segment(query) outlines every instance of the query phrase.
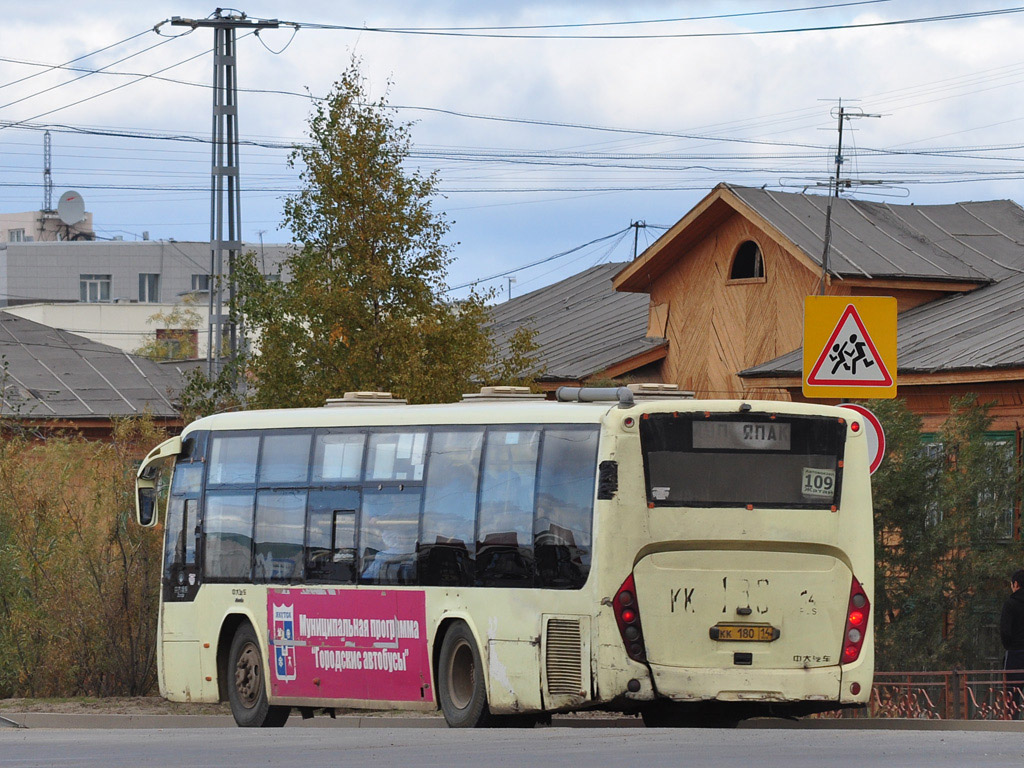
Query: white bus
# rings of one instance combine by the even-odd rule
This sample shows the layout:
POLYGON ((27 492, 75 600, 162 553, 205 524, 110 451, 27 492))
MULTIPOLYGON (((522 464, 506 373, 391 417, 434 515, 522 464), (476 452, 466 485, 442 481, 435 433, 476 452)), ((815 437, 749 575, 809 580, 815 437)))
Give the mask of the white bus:
POLYGON ((838 407, 782 402, 703 401, 674 396, 663 386, 635 385, 633 389, 560 389, 557 403, 498 388, 455 404, 408 406, 375 393, 347 396, 342 407, 224 413, 199 420, 149 453, 138 471, 139 523, 152 526, 163 508, 165 541, 158 641, 160 694, 173 701, 228 702, 239 726, 282 726, 293 708, 306 717, 340 708, 441 710, 449 726, 528 725, 564 711, 601 709, 642 715, 646 725, 728 724, 755 715, 793 716, 864 705, 873 676, 873 541, 867 441, 859 416, 838 407), (173 467, 168 494, 160 493, 161 468, 173 467))

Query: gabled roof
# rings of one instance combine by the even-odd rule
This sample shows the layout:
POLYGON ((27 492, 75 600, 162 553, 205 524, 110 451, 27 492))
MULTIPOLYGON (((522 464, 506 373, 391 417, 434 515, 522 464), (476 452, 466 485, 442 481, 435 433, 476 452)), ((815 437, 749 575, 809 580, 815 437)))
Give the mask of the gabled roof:
POLYGON ((158 417, 173 418, 178 416, 172 401, 182 386, 181 374, 175 369, 80 336, 0 311, 0 404, 5 415, 35 420, 72 420, 107 419, 113 416, 141 415, 146 412, 158 417))
POLYGON ((649 296, 614 291, 611 278, 625 266, 619 262, 596 266, 574 276, 492 307, 490 329, 500 353, 516 330, 524 326, 535 329, 543 375, 540 380, 575 381, 597 374, 637 357, 666 347, 666 340, 647 337, 649 296))
MULTIPOLYGON (((914 279, 985 284, 1024 271, 1024 209, 1008 200, 918 206, 839 199, 833 203, 830 270, 837 278, 886 279, 914 279)), ((641 291, 710 229, 736 212, 763 226, 804 263, 820 269, 828 198, 823 195, 781 192, 721 184, 615 279, 618 290, 641 291)))
MULTIPOLYGON (((914 308, 900 314, 897 321, 897 351, 898 371, 902 373, 928 373, 1007 368, 1024 368, 1024 275, 1016 274, 997 283, 983 287, 969 293, 949 296, 914 308)), ((785 377, 802 375, 802 350, 798 349, 780 357, 741 372, 743 377, 785 377)))

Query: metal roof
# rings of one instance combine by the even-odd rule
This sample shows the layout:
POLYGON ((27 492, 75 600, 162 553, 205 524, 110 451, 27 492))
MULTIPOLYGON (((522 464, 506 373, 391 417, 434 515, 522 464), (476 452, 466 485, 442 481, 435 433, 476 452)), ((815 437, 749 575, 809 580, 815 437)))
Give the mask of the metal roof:
POLYGON ((147 412, 158 417, 174 417, 178 415, 172 401, 183 384, 178 370, 71 333, 0 311, 0 399, 5 414, 30 419, 104 419, 114 416, 138 415, 147 412))
POLYGON ((580 380, 640 354, 668 344, 664 339, 647 337, 649 295, 615 292, 611 280, 625 265, 620 262, 596 266, 574 276, 492 307, 490 329, 499 352, 506 348, 510 337, 520 327, 526 326, 536 330, 535 342, 540 346, 538 354, 543 371, 541 380, 580 380))
MULTIPOLYGON (((1024 367, 1024 275, 1016 274, 997 283, 985 286, 968 293, 952 295, 914 308, 900 314, 897 323, 897 351, 898 371, 904 373, 929 373, 947 371, 1024 367)), ((741 377, 802 376, 802 350, 798 349, 780 357, 741 372, 741 377)))
MULTIPOLYGON (((910 278, 988 282, 1024 272, 1024 209, 1012 201, 1003 200, 932 205, 902 205, 839 198, 833 204, 830 266, 834 274, 843 277, 880 278, 910 278)), ((815 262, 821 264, 827 197, 724 185, 815 262)))

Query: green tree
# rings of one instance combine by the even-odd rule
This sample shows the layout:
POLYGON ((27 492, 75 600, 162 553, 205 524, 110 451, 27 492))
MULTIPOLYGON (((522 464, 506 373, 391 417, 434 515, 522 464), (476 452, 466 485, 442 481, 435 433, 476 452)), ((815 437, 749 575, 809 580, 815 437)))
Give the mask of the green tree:
POLYGON ((295 149, 289 162, 300 169, 300 191, 285 202, 284 219, 300 247, 283 263, 281 280, 267 281, 251 253, 236 262, 237 308, 256 344, 249 362, 251 404, 258 407, 315 406, 348 390, 388 390, 416 402, 453 401, 473 383, 485 379, 493 348, 484 326, 486 319, 485 297, 477 294, 455 304, 444 298, 452 246, 444 242, 450 225, 432 206, 438 176, 409 169, 410 125, 396 122, 385 98, 369 100, 356 62, 351 63, 325 100, 316 103, 309 119, 308 143, 295 149))
POLYGON ((950 414, 937 434, 923 439, 920 420, 899 401, 872 402, 871 407, 882 421, 886 435, 886 457, 873 479, 873 497, 877 539, 875 613, 879 670, 916 670, 989 667, 1000 650, 995 626, 1008 575, 1020 565, 1024 549, 1012 536, 1014 502, 1020 492, 1020 472, 1013 455, 1013 443, 993 441, 986 435, 992 422, 987 409, 970 397, 952 400, 950 414))

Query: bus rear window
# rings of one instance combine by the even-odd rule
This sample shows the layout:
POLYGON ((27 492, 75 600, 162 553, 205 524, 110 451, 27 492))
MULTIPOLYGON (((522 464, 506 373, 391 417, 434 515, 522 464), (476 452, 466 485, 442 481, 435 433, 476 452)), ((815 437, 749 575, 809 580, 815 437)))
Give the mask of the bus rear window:
POLYGON ((659 413, 646 416, 639 422, 648 502, 656 506, 730 507, 740 506, 827 509, 839 503, 846 426, 833 418, 749 413, 712 415, 659 413))

